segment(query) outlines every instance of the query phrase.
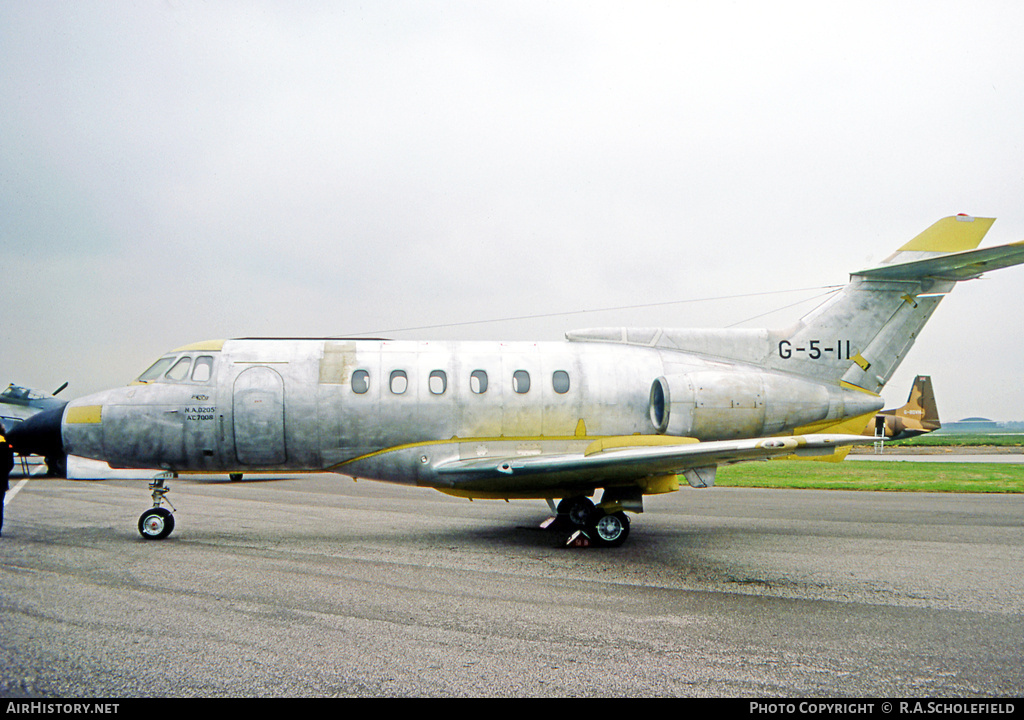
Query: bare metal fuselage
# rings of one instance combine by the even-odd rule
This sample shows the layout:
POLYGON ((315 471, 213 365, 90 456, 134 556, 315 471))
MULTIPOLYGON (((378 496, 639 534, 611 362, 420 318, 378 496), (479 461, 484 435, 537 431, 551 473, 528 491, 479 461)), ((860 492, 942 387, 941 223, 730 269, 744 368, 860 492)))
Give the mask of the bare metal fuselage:
MULTIPOLYGON (((704 441, 788 434, 799 428, 832 423, 880 409, 878 396, 781 372, 661 348, 599 342, 439 342, 255 339, 200 345, 170 354, 176 364, 187 358, 195 371, 108 391, 75 402, 64 421, 64 442, 68 453, 105 460, 115 467, 159 467, 176 471, 243 472, 274 470, 331 471, 371 479, 446 488, 454 481, 439 476, 436 468, 454 460, 580 452, 598 438, 644 435, 689 437, 704 441)), ((507 485, 490 477, 486 487, 506 496, 546 494, 542 476, 532 484, 520 477, 507 485)), ((580 478, 581 487, 615 479, 580 478)))
MULTIPOLYGON (((630 530, 624 511, 642 512, 642 495, 679 490, 681 477, 693 487, 711 487, 718 465, 777 457, 839 457, 843 447, 866 442, 860 434, 883 404, 879 396, 941 300, 959 282, 1024 262, 1024 242, 977 249, 993 220, 960 215, 940 219, 876 267, 852 273, 849 282, 790 327, 773 330, 722 329, 600 328, 569 333, 565 342, 427 342, 330 339, 244 339, 204 343, 175 351, 160 359, 132 385, 72 401, 64 410, 38 413, 10 433, 21 448, 60 445, 65 452, 105 461, 116 467, 158 467, 177 472, 331 471, 354 477, 425 486, 469 498, 562 498, 556 514, 603 544, 621 544, 630 530), (603 488, 599 506, 586 497, 603 488)), ((140 517, 139 531, 146 538, 164 538, 174 528, 173 515, 162 505, 167 489, 160 477, 151 486, 154 506, 140 517)))

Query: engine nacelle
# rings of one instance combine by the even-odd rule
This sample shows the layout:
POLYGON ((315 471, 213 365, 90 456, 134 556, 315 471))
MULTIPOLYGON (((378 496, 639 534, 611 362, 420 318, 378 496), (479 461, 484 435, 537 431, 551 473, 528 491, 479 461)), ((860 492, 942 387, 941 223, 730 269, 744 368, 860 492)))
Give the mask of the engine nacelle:
POLYGON ((693 437, 703 441, 769 435, 786 432, 818 421, 842 418, 870 412, 883 405, 877 396, 834 388, 813 381, 771 372, 739 372, 731 369, 720 371, 712 370, 670 375, 657 378, 651 386, 649 410, 651 422, 660 434, 693 437))

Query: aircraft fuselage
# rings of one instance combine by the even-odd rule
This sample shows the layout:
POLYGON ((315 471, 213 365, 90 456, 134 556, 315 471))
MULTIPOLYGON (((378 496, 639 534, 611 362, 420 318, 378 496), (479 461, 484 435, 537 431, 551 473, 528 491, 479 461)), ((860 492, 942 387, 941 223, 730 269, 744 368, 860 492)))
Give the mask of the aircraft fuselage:
POLYGON ((443 487, 433 468, 451 459, 580 451, 599 437, 657 435, 690 437, 703 441, 776 435, 877 410, 882 401, 875 395, 785 373, 659 348, 600 342, 416 342, 412 341, 251 339, 202 344, 166 355, 158 372, 147 380, 78 400, 68 409, 62 429, 68 453, 105 460, 115 467, 158 467, 175 471, 242 472, 274 470, 331 471, 378 480, 443 487))

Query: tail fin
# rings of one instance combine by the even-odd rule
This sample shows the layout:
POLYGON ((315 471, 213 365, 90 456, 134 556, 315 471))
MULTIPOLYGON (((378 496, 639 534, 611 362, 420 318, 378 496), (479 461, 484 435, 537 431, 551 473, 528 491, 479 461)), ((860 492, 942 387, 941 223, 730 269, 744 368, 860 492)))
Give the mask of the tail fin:
POLYGON ((922 430, 930 432, 941 428, 938 410, 930 376, 923 376, 919 375, 915 379, 906 405, 897 410, 897 415, 904 417, 908 428, 910 419, 917 419, 922 430))
POLYGON ((768 364, 774 368, 824 380, 837 381, 877 394, 894 373, 942 298, 951 291, 956 282, 976 278, 986 271, 1024 263, 1024 242, 977 250, 978 245, 995 220, 961 215, 940 220, 898 250, 878 267, 853 273, 848 285, 789 329, 770 333, 775 347, 768 364))

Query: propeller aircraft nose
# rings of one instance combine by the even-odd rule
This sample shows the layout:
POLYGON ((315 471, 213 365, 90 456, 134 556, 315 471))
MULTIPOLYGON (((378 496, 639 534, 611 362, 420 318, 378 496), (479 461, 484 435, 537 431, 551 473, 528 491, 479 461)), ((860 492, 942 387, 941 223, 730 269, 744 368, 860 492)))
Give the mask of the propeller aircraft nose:
POLYGON ((34 454, 46 457, 56 457, 64 454, 61 428, 65 405, 61 405, 38 413, 28 418, 7 432, 7 438, 16 452, 22 455, 34 454))

